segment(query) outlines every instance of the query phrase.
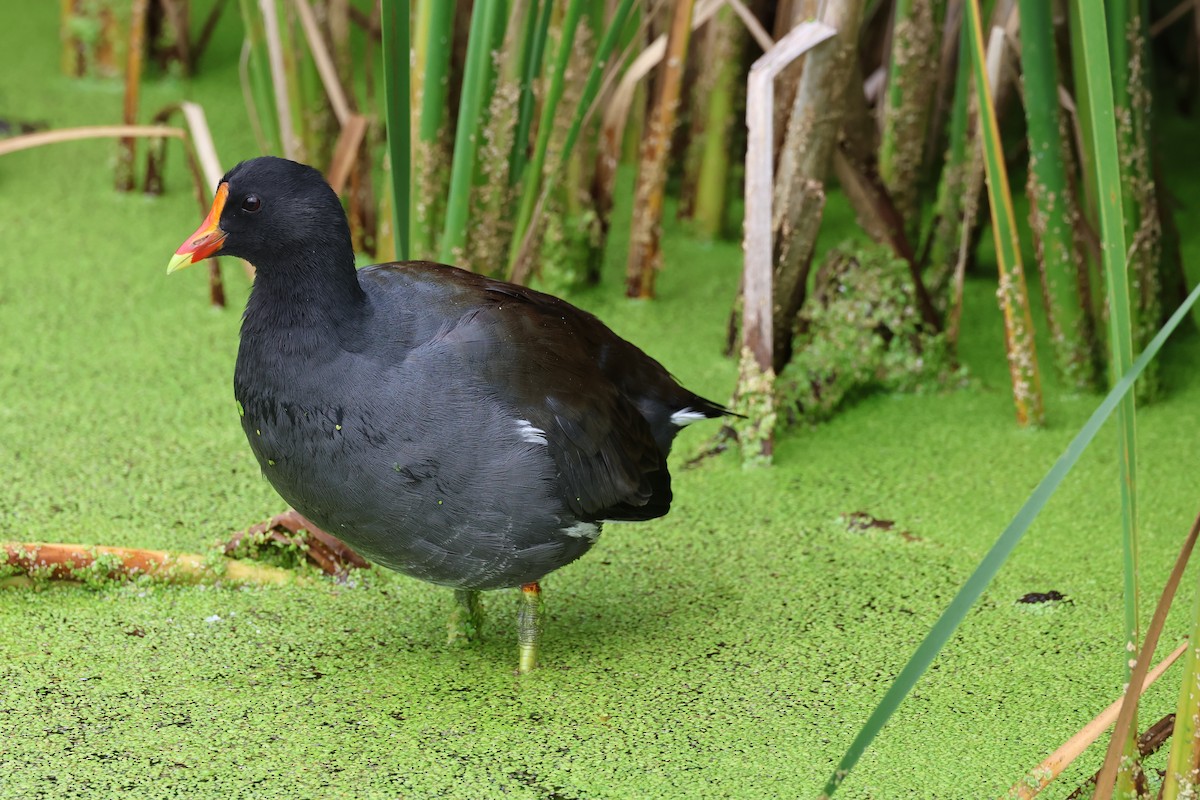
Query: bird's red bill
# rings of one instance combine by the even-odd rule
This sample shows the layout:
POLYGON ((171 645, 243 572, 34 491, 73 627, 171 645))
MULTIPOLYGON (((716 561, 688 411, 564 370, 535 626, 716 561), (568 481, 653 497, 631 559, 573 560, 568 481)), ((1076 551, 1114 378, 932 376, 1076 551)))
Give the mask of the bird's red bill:
POLYGON ((228 196, 228 184, 221 183, 216 193, 213 204, 201 225, 177 250, 168 267, 168 274, 216 254, 220 249, 227 234, 218 227, 223 209, 228 196))

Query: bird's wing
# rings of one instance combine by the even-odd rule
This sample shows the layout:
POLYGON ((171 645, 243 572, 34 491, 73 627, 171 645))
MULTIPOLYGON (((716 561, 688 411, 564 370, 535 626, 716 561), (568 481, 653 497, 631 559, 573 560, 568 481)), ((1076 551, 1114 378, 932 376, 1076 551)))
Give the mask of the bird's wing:
POLYGON ((666 514, 672 497, 666 461, 645 418, 601 370, 595 354, 597 331, 588 324, 589 317, 564 304, 541 301, 542 295, 505 289, 486 292, 486 299, 438 336, 449 346, 497 397, 535 430, 527 432, 535 442, 540 431, 559 474, 560 491, 567 506, 583 520, 620 519, 648 519, 666 514))

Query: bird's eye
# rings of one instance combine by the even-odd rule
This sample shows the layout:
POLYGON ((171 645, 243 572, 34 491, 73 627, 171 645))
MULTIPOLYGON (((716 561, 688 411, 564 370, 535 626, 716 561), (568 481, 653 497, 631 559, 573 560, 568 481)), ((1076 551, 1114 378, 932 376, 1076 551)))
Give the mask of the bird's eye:
POLYGON ((251 194, 246 196, 242 203, 242 209, 249 213, 255 213, 259 211, 262 205, 261 199, 256 194, 251 194))

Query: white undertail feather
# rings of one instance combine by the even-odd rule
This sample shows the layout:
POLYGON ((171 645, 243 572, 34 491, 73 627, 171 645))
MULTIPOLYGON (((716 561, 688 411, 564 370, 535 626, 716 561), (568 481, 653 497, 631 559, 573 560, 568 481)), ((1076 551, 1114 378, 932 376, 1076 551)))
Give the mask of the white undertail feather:
POLYGON ((699 420, 708 418, 704 413, 696 411, 688 407, 673 413, 670 418, 671 422, 678 427, 682 427, 699 420))

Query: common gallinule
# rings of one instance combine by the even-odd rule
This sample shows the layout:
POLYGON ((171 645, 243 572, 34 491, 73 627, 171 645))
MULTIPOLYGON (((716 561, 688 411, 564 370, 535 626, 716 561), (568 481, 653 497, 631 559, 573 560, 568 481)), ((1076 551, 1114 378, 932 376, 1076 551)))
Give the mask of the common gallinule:
POLYGON ((217 253, 245 258, 258 269, 242 325, 233 385, 243 428, 265 477, 296 511, 373 561, 414 577, 455 588, 468 636, 479 628, 479 590, 522 587, 518 622, 521 672, 535 666, 540 624, 540 578, 583 555, 595 542, 605 520, 646 520, 667 514, 672 497, 666 458, 674 436, 689 422, 728 414, 728 410, 681 387, 662 366, 588 313, 548 294, 444 265, 420 261, 383 264, 356 270, 347 220, 339 199, 317 170, 289 160, 265 156, 240 163, 223 176, 207 218, 170 261, 168 274, 217 253))

